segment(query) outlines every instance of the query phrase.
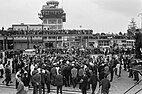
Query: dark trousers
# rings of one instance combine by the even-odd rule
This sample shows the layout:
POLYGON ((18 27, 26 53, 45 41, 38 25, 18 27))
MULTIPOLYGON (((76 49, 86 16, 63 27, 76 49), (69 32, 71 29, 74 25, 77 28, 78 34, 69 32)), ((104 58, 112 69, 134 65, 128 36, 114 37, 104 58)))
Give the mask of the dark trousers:
POLYGON ((135 81, 139 81, 139 75, 137 71, 134 71, 134 79, 135 81))
POLYGON ((125 61, 124 63, 124 69, 126 72, 127 69, 127 65, 125 61))
POLYGON ((16 83, 15 88, 17 89, 19 84, 17 80, 16 79, 16 83))
POLYGON ((76 79, 78 78, 74 77, 72 79, 73 88, 77 87, 76 86, 76 81, 77 83, 76 79))
POLYGON ((0 77, 2 78, 4 73, 3 69, 0 69, 1 75, 0 77))
POLYGON ((95 94, 95 92, 97 84, 92 84, 92 94, 95 94))
POLYGON ((70 78, 69 76, 65 76, 65 86, 67 87, 71 86, 70 85, 69 77, 70 78))
POLYGON ((51 84, 55 86, 55 83, 56 75, 51 75, 51 84))
POLYGON ((50 91, 50 81, 48 82, 46 82, 47 90, 48 94, 50 91))
POLYGON ((41 87, 43 91, 42 90, 43 94, 45 94, 45 83, 41 83, 41 87))
POLYGON ((127 77, 132 77, 133 79, 133 70, 131 69, 129 69, 129 76, 127 77))
POLYGON ((90 89, 90 82, 88 82, 87 85, 87 90, 90 89))
POLYGON ((114 71, 111 71, 110 74, 111 74, 111 78, 110 80, 112 83, 113 79, 114 71))
POLYGON ((34 83, 33 86, 33 94, 38 94, 38 90, 39 90, 39 94, 41 94, 41 85, 38 85, 34 83))
POLYGON ((5 78, 6 86, 8 86, 10 81, 11 81, 11 76, 10 78, 9 76, 5 78))
POLYGON ((59 90, 60 90, 60 94, 62 94, 62 84, 61 86, 57 86, 57 94, 59 94, 59 90))
POLYGON ((87 94, 87 91, 86 93, 87 89, 86 88, 82 88, 82 94, 87 94))

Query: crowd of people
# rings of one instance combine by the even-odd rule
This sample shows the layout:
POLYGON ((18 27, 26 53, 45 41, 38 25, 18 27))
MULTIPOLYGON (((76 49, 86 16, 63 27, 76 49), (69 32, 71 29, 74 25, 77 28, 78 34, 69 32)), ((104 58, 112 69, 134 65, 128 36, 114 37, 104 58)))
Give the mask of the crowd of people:
POLYGON ((78 88, 81 89, 82 94, 86 94, 87 90, 91 89, 92 94, 95 94, 95 91, 98 83, 99 83, 99 87, 103 87, 101 89, 102 94, 109 94, 109 89, 112 85, 109 83, 113 81, 114 73, 118 78, 121 77, 121 72, 122 68, 129 73, 128 77, 133 77, 135 81, 139 81, 138 72, 131 69, 134 65, 133 64, 137 61, 133 59, 135 57, 130 53, 121 53, 117 54, 105 52, 103 54, 96 56, 91 56, 85 48, 81 48, 80 50, 76 50, 75 48, 72 48, 72 50, 68 50, 65 54, 56 53, 56 51, 48 49, 48 51, 42 50, 44 49, 39 47, 37 48, 36 49, 36 54, 34 55, 26 55, 21 52, 18 54, 12 56, 8 59, 6 56, 4 62, 1 59, 0 66, 0 71, 1 75, 0 77, 2 78, 5 72, 5 79, 3 83, 5 82, 7 86, 11 83, 12 83, 11 79, 12 75, 10 74, 15 73, 16 83, 15 85, 17 90, 17 94, 26 94, 28 90, 29 87, 33 87, 33 94, 45 94, 46 92, 45 87, 47 87, 47 93, 51 93, 51 85, 56 86, 57 88, 57 94, 59 94, 59 90, 61 94, 62 94, 62 90, 63 86, 68 87, 78 88), (110 79, 108 79, 109 74, 110 75, 110 79), (23 93, 20 92, 25 92, 23 93))

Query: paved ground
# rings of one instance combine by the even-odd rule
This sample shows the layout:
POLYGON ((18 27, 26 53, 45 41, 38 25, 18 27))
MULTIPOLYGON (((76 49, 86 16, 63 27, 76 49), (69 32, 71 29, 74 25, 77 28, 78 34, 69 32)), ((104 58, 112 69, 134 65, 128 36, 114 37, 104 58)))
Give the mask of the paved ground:
MULTIPOLYGON (((114 80, 111 84, 110 93, 111 94, 122 94, 133 85, 134 85, 135 81, 132 80, 134 79, 128 78, 128 73, 126 71, 122 71, 122 76, 118 79, 115 75, 114 80)), ((6 86, 3 84, 1 84, 3 79, 5 78, 1 79, 0 80, 0 94, 15 94, 16 90, 14 84, 16 83, 12 83, 11 86, 6 86)), ((63 87, 63 94, 81 94, 80 89, 76 88, 75 89, 71 87, 67 88, 68 87, 63 87)), ((135 94, 135 92, 139 90, 141 87, 142 89, 142 82, 139 84, 126 94, 135 94)), ((56 94, 56 87, 51 86, 51 93, 49 94, 56 94)), ((28 93, 28 94, 32 94, 32 89, 30 89, 28 93)), ((91 94, 90 91, 90 89, 87 94, 91 94)), ((138 94, 142 94, 142 92, 138 92, 140 93, 136 93, 138 94)), ((13 82, 15 80, 13 76, 13 80, 12 78, 13 82)), ((142 79, 142 77, 139 78, 142 79)), ((97 88, 98 90, 98 87, 97 88)))

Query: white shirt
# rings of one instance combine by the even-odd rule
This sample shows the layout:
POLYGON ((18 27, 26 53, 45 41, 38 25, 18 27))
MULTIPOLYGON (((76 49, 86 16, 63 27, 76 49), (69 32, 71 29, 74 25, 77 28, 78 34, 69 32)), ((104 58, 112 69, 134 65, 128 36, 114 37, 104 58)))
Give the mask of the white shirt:
POLYGON ((31 76, 32 74, 32 73, 34 70, 35 66, 32 64, 30 67, 31 71, 31 76))
POLYGON ((119 69, 121 65, 118 63, 116 66, 117 69, 119 69))
POLYGON ((0 64, 0 69, 4 69, 3 64, 0 64))
POLYGON ((57 72, 57 76, 59 73, 59 67, 56 67, 57 72))

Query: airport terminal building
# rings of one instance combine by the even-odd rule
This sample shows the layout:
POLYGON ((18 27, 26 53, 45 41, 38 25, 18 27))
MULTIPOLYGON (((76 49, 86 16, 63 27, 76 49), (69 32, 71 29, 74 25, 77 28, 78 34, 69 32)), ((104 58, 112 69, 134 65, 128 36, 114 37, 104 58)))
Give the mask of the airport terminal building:
POLYGON ((12 24, 12 27, 7 30, 2 29, 1 32, 2 32, 0 36, 0 50, 5 50, 12 49, 16 50, 19 49, 21 50, 29 48, 33 48, 34 45, 40 45, 44 46, 48 48, 69 48, 73 46, 79 47, 83 47, 82 46, 87 48, 98 47, 98 46, 102 47, 106 47, 113 46, 114 43, 120 46, 134 47, 134 42, 135 42, 133 38, 129 37, 130 38, 126 37, 128 35, 124 35, 104 34, 93 34, 93 30, 87 29, 76 29, 68 30, 63 28, 63 23, 66 22, 66 14, 63 9, 59 7, 59 2, 57 1, 52 0, 46 2, 46 5, 43 5, 41 10, 40 13, 38 13, 39 18, 42 20, 42 23, 38 24, 27 24, 23 23, 17 24, 12 24))

